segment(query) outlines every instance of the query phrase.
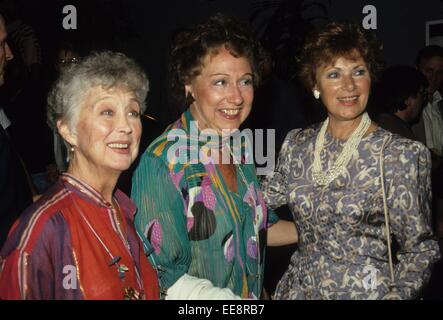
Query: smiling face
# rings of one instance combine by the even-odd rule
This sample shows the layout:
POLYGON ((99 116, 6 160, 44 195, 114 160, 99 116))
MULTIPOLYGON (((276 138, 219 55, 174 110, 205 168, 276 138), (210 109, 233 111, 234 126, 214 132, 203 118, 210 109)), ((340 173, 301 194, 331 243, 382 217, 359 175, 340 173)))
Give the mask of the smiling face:
POLYGON ((316 79, 316 84, 314 88, 320 92, 323 103, 326 107, 331 121, 348 121, 357 119, 364 113, 368 101, 371 83, 371 77, 367 66, 364 60, 360 57, 356 59, 351 59, 340 57, 333 64, 317 68, 315 77, 316 79))
POLYGON ((241 57, 236 58, 228 51, 223 47, 219 49, 217 54, 213 56, 208 55, 204 60, 202 69, 200 74, 192 80, 190 84, 185 86, 186 91, 192 94, 194 101, 190 108, 191 113, 201 129, 211 128, 217 130, 220 134, 223 129, 238 129, 248 116, 251 110, 253 99, 253 77, 251 67, 247 58, 241 57))
POLYGON ((59 130, 66 141, 74 147, 74 154, 71 166, 86 172, 97 174, 120 173, 128 168, 135 159, 138 153, 139 144, 141 133, 140 107, 133 93, 120 88, 105 90, 99 86, 89 90, 83 101, 74 133, 70 130, 67 124, 59 124, 59 130))

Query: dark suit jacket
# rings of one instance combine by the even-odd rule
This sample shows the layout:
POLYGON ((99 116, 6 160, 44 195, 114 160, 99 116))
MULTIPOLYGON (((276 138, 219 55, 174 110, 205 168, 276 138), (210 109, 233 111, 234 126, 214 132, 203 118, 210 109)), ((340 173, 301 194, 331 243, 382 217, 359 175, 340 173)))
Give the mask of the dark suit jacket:
POLYGON ((409 124, 400 118, 395 115, 385 113, 381 113, 377 119, 377 123, 384 129, 402 136, 405 138, 417 141, 420 140, 416 137, 409 124))
POLYGON ((0 248, 2 247, 10 228, 22 211, 32 203, 32 196, 27 177, 23 165, 13 147, 9 138, 4 129, 0 125, 0 248))

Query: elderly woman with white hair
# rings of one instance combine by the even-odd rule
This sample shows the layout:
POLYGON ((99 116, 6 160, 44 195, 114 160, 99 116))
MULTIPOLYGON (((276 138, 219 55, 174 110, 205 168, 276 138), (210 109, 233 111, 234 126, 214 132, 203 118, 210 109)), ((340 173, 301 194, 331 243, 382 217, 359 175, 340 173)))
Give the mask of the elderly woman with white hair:
POLYGON ((70 151, 69 169, 45 195, 25 211, 11 229, 7 242, 0 252, 0 299, 156 299, 159 295, 157 274, 145 254, 132 224, 136 208, 132 201, 115 187, 120 174, 129 167, 137 156, 141 131, 140 115, 145 109, 145 100, 148 90, 148 80, 141 68, 132 60, 120 53, 105 52, 91 54, 78 64, 74 64, 64 70, 50 93, 48 100, 48 123, 59 132, 70 151))

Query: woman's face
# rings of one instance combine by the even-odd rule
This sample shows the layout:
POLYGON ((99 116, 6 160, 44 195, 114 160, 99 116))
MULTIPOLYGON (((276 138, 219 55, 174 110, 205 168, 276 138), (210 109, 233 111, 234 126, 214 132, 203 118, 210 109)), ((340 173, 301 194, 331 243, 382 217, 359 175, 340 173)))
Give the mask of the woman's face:
POLYGON ((71 132, 66 136, 61 132, 64 137, 75 149, 74 153, 73 162, 83 170, 95 170, 89 172, 100 173, 116 172, 120 173, 128 168, 135 159, 138 153, 139 144, 141 133, 140 107, 133 92, 120 88, 116 88, 109 90, 105 90, 101 87, 96 87, 89 90, 80 107, 81 108, 75 132, 71 132))
POLYGON ((360 57, 354 60, 342 57, 339 57, 333 64, 317 68, 316 73, 316 84, 314 88, 320 91, 322 101, 326 107, 330 118, 339 121, 347 121, 356 119, 365 111, 368 101, 371 84, 371 77, 367 66, 364 60, 360 57))
POLYGON ((186 85, 186 92, 192 94, 194 101, 190 108, 192 114, 197 122, 200 129, 211 128, 217 130, 220 134, 223 129, 238 129, 248 116, 251 110, 253 99, 253 77, 251 67, 247 58, 241 57, 237 58, 233 56, 222 46, 216 55, 212 56, 207 55, 203 62, 203 66, 200 75, 193 79, 189 85, 186 85))

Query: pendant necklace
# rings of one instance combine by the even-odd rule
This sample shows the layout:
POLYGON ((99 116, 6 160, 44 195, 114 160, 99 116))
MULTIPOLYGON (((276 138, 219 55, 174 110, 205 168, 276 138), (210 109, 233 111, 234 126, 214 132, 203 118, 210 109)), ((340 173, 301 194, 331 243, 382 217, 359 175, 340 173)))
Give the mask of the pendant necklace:
MULTIPOLYGON (((121 257, 119 256, 114 256, 112 253, 98 234, 89 221, 84 215, 83 212, 71 195, 71 199, 80 215, 84 221, 95 237, 104 249, 111 259, 107 265, 111 267, 115 265, 116 266, 119 278, 125 284, 125 273, 129 272, 129 268, 125 264, 120 263, 121 257)), ((124 286, 124 300, 139 300, 143 299, 142 294, 132 287, 128 287, 124 286)), ((142 283, 137 271, 136 269, 137 279, 140 285, 142 283)))

